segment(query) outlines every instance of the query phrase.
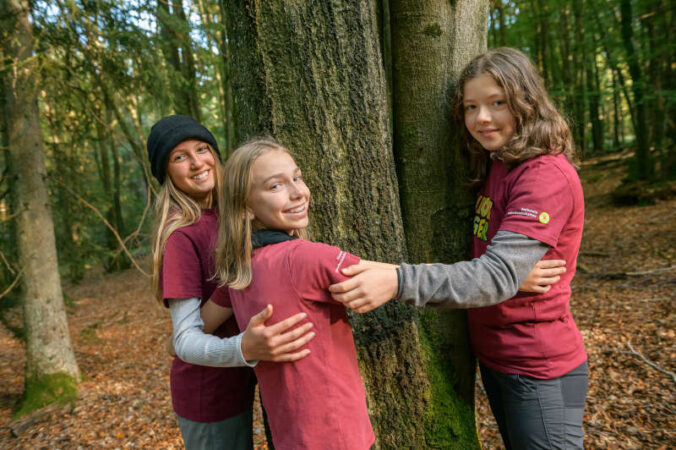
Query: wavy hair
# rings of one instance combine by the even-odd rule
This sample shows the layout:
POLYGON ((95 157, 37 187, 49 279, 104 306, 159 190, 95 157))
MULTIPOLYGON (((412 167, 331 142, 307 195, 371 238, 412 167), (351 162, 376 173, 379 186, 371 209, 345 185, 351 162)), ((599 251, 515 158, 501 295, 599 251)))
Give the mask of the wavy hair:
MULTIPOLYGON (((224 167, 224 179, 221 197, 222 201, 219 205, 220 226, 215 261, 215 276, 219 281, 221 285, 227 285, 234 289, 244 289, 251 283, 252 279, 251 255, 252 251, 252 233, 257 227, 248 216, 247 204, 252 182, 252 171, 255 161, 261 156, 271 151, 281 151, 291 154, 286 148, 270 137, 263 137, 251 140, 237 148, 228 159, 224 167)), ((308 237, 305 228, 292 231, 292 235, 302 238, 308 237)))
MULTIPOLYGON (((157 301, 162 303, 163 297, 161 282, 161 274, 165 244, 170 235, 179 228, 189 226, 197 222, 201 216, 201 206, 196 200, 176 187, 168 174, 161 186, 154 203, 155 217, 155 222, 152 245, 153 259, 153 268, 151 280, 152 290, 157 301)), ((210 145, 205 143, 213 155, 215 162, 214 166, 215 184, 211 194, 211 206, 222 203, 221 198, 222 170, 220 160, 210 145)))
POLYGON ((473 184, 481 184, 486 177, 489 157, 501 159, 508 167, 512 168, 529 159, 544 154, 563 154, 577 168, 577 157, 567 122, 555 107, 546 90, 543 81, 527 56, 514 48, 501 47, 489 51, 474 58, 461 72, 451 108, 453 119, 462 130, 461 137, 461 145, 470 154, 470 168, 473 184), (470 80, 484 74, 490 75, 499 87, 504 90, 508 107, 517 122, 514 136, 502 149, 489 153, 472 137, 464 123, 464 112, 463 97, 465 84, 470 80))

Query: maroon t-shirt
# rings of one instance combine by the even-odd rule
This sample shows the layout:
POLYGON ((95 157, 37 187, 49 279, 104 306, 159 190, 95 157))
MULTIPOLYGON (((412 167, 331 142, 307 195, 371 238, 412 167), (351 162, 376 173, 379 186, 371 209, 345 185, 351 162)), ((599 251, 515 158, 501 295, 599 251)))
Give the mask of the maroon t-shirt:
POLYGON ((271 325, 299 312, 306 312, 317 334, 308 344, 311 354, 302 360, 291 363, 274 363, 261 361, 255 368, 263 403, 267 412, 274 444, 278 450, 293 449, 369 449, 375 440, 367 410, 363 385, 360 375, 352 333, 344 306, 332 300, 327 288, 332 284, 343 281, 347 278, 340 273, 340 269, 360 262, 357 257, 332 246, 298 239, 259 248, 252 253, 253 281, 245 290, 218 288, 211 300, 222 306, 232 306, 239 325, 246 325, 250 318, 270 303, 274 308, 273 317, 265 323, 271 325))
POLYGON ((473 258, 484 254, 494 235, 500 230, 523 234, 551 246, 543 259, 565 259, 567 270, 549 292, 542 294, 519 292, 511 299, 493 306, 468 310, 469 329, 473 348, 480 361, 492 369, 507 373, 517 373, 542 379, 558 377, 577 367, 586 360, 581 334, 577 328, 570 311, 569 300, 571 293, 570 283, 575 273, 584 222, 584 200, 581 184, 574 168, 563 155, 547 155, 530 159, 509 171, 502 161, 496 160, 492 162, 489 174, 476 202, 472 250, 473 258))
MULTIPOLYGON (((175 357, 171 369, 170 381, 173 407, 178 416, 197 422, 211 422, 220 421, 234 416, 252 408, 255 379, 251 368, 216 368, 189 364, 175 357)), ((167 240, 164 251, 161 283, 164 299, 200 297, 203 304, 210 298, 217 284, 210 280, 214 268, 213 259, 214 248, 217 237, 218 219, 215 209, 203 210, 201 217, 197 223, 174 231, 167 240)), ((235 320, 231 318, 218 328, 213 334, 220 337, 230 337, 240 333, 235 320)))

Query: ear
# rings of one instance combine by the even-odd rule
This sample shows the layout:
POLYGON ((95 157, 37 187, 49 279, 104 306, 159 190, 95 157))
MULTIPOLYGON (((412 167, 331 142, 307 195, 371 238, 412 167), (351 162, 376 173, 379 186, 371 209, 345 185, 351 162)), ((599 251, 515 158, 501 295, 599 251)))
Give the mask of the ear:
POLYGON ((247 220, 252 221, 255 219, 255 215, 247 208, 245 212, 242 212, 242 220, 247 220))

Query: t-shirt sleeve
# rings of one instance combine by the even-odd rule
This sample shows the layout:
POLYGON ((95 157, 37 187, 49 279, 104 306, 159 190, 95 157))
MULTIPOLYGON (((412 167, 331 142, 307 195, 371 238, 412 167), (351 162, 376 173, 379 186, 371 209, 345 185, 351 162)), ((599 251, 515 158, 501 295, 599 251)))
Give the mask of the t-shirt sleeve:
POLYGON ((199 253, 195 244, 188 236, 179 230, 177 230, 170 235, 166 242, 163 255, 162 274, 162 291, 164 299, 173 298, 202 298, 202 283, 203 277, 199 253))
POLYGON ((210 300, 219 306, 228 308, 232 308, 232 306, 229 294, 229 287, 226 285, 220 286, 212 293, 210 300))
POLYGON ((339 248, 321 243, 309 242, 301 242, 289 255, 289 265, 292 283, 301 297, 307 300, 321 302, 335 302, 332 298, 328 289, 330 285, 344 281, 349 278, 341 273, 341 269, 359 263, 360 258, 347 252, 343 251, 339 248))
POLYGON ((509 191, 504 217, 498 229, 522 234, 546 244, 552 247, 556 246, 560 233, 573 212, 573 194, 567 178, 564 174, 556 165, 546 162, 538 162, 525 169, 512 184, 509 191))

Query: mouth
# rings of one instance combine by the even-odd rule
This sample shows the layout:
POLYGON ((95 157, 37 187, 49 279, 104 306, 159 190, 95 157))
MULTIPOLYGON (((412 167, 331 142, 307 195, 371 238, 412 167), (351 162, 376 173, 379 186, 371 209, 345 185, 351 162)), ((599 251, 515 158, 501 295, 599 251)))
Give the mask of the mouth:
POLYGON ((491 135, 498 132, 498 130, 496 129, 488 129, 484 130, 479 130, 479 134, 486 136, 491 135))
POLYGON ((190 178, 196 181, 200 181, 206 179, 209 174, 209 170, 206 170, 190 178))
POLYGON ((289 214, 300 214, 305 212, 306 210, 306 204, 304 204, 288 209, 284 210, 284 213, 289 214))

